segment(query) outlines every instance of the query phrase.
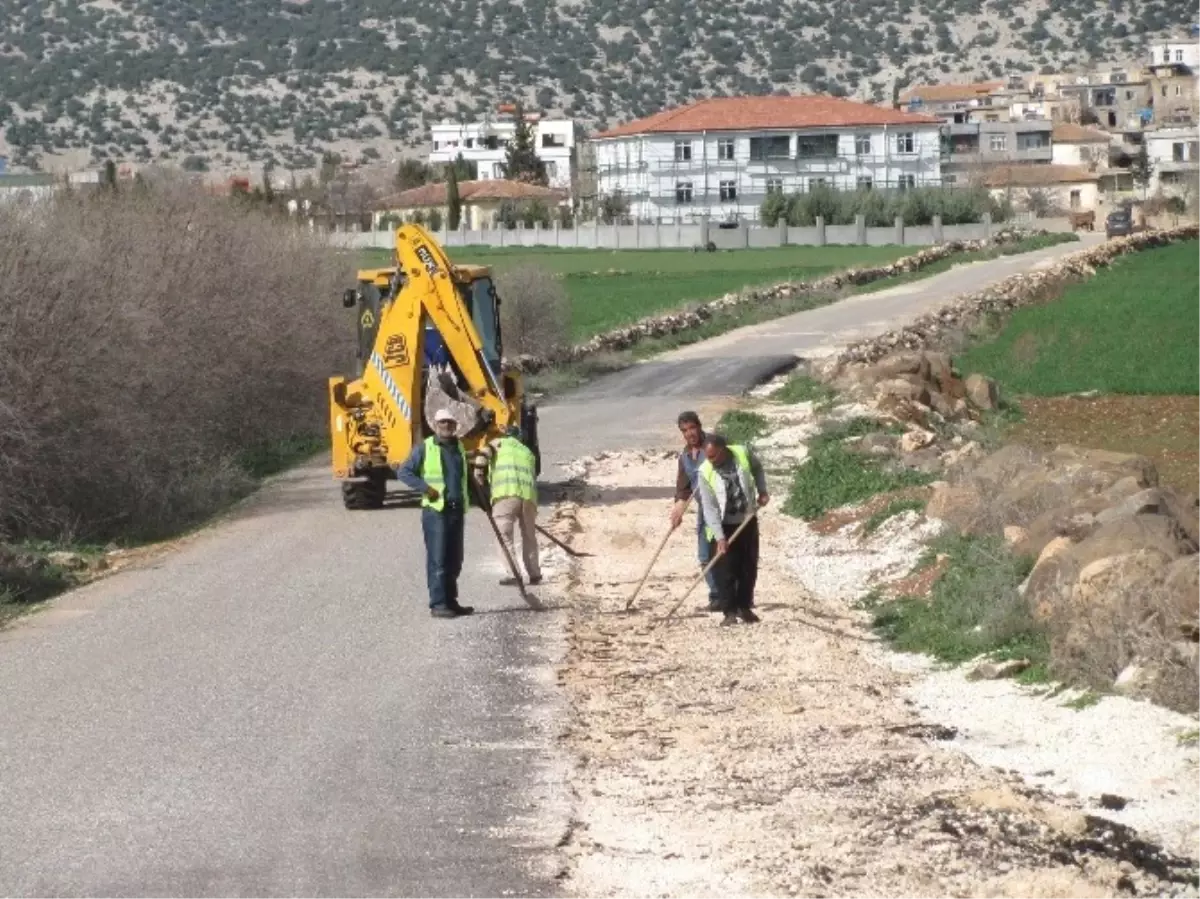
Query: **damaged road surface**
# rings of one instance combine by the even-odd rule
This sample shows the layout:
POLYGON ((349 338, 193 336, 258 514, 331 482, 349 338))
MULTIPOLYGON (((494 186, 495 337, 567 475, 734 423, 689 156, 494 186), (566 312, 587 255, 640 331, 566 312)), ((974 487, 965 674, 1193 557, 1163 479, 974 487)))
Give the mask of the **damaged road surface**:
MULTIPOLYGON (((686 522, 644 586, 633 614, 623 614, 624 604, 664 531, 667 504, 654 490, 674 477, 673 451, 606 452, 576 465, 573 490, 555 511, 555 528, 592 555, 573 569, 567 659, 560 672, 571 710, 568 746, 576 757, 568 887, 574 895, 1028 896, 1196 895, 1196 862, 1174 856, 1073 802, 1024 785, 1020 778, 976 763, 948 746, 959 736, 954 728, 923 720, 904 693, 909 678, 886 664, 883 650, 851 607, 805 588, 794 548, 808 538, 803 523, 778 513, 784 485, 771 483, 776 502, 761 515, 762 556, 757 597, 758 624, 719 627, 702 591, 693 594, 673 621, 662 619, 696 574, 693 521, 686 522)), ((877 533, 879 545, 904 543, 902 522, 894 518, 877 533)))
MULTIPOLYGON (((1013 895, 1072 893, 1082 877, 1092 895, 1108 895, 1123 874, 1138 890, 1154 882, 1148 865, 1095 850, 1096 828, 943 752, 935 741, 887 727, 918 723, 867 659, 871 646, 843 613, 800 595, 782 573, 765 574, 758 629, 731 630, 719 645, 711 619, 690 615, 668 628, 646 630, 678 577, 695 573, 691 534, 676 538, 632 617, 611 615, 663 533, 673 480, 670 459, 651 459, 631 473, 626 456, 594 471, 595 483, 583 486, 561 467, 584 455, 676 444, 675 416, 690 405, 714 422, 724 400, 846 329, 886 328, 892 316, 1006 275, 1012 264, 1000 259, 934 277, 886 295, 886 309, 857 298, 845 312, 780 320, 780 337, 769 353, 730 349, 737 335, 661 358, 658 378, 644 365, 544 408, 542 434, 549 491, 566 502, 541 518, 558 536, 597 555, 573 571, 562 551, 543 545, 548 592, 565 594, 545 612, 530 612, 515 590, 497 587, 502 565, 483 517, 469 516, 462 595, 479 609, 471 619, 435 622, 427 614, 419 514, 409 507, 348 514, 322 460, 281 477, 228 518, 139 564, 59 598, 0 637, 0 893, 15 895, 360 895, 499 896, 586 894, 898 894, 1000 884, 1013 895)), ((767 514, 768 560, 787 541, 767 514)))

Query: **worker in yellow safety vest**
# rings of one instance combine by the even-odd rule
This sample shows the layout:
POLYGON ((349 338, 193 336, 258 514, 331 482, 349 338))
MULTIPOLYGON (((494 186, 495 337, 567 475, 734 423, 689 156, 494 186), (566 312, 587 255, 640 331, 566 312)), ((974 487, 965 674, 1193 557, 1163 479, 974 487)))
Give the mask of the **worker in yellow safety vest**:
POLYGON ((746 523, 736 541, 730 542, 729 538, 756 508, 764 507, 770 501, 762 463, 749 447, 738 444, 729 444, 723 435, 711 433, 705 437, 705 461, 698 469, 698 491, 703 513, 706 537, 710 542, 710 555, 718 558, 712 570, 716 577, 720 607, 724 614, 722 625, 757 622, 759 618, 752 609, 757 578, 759 551, 759 531, 756 517, 746 523))
POLYGON ((434 618, 453 618, 472 614, 475 607, 460 605, 458 601, 458 581, 463 563, 465 514, 470 504, 468 484, 468 463, 463 443, 456 437, 457 423, 452 413, 444 409, 436 411, 434 425, 436 434, 417 444, 406 462, 396 470, 398 479, 422 495, 422 525, 426 554, 426 570, 430 612, 434 618))
MULTIPOLYGON (((536 536, 537 496, 536 456, 520 439, 520 429, 511 426, 504 436, 491 442, 476 458, 476 474, 482 486, 485 476, 488 483, 492 507, 492 516, 512 558, 517 559, 514 543, 515 531, 519 527, 521 538, 521 556, 529 584, 536 585, 542 581, 536 536)), ((506 585, 516 584, 515 578, 510 576, 501 579, 500 583, 506 585)))

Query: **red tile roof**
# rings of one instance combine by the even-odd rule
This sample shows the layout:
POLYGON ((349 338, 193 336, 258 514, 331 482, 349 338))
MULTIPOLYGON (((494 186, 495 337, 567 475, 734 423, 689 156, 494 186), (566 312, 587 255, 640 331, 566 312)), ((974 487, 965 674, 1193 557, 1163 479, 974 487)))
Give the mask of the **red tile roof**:
POLYGON ((1100 143, 1107 144, 1111 142, 1111 136, 1105 132, 1095 130, 1073 123, 1061 123, 1054 125, 1052 132, 1052 141, 1056 143, 1100 143))
POLYGON ((1025 188, 1048 187, 1061 184, 1094 182, 1098 180, 1098 175, 1081 166, 1053 164, 1037 165, 1018 165, 1000 166, 988 171, 984 179, 984 186, 994 189, 1010 187, 1025 188))
POLYGON ((902 104, 918 99, 925 103, 939 103, 965 101, 987 96, 1003 88, 1005 83, 999 81, 964 84, 946 84, 924 85, 913 88, 900 95, 898 99, 902 104))
MULTIPOLYGON (((490 180, 465 181, 459 183, 459 195, 464 204, 483 201, 518 200, 540 199, 554 204, 566 198, 566 191, 514 181, 494 179, 490 180)), ((376 210, 402 209, 445 206, 447 201, 447 187, 444 182, 423 185, 382 198, 375 205, 376 210)))
POLYGON ((705 99, 685 106, 663 111, 616 127, 597 135, 596 140, 649 133, 696 133, 706 131, 776 130, 877 125, 922 125, 940 123, 935 117, 901 112, 888 107, 871 105, 823 95, 773 96, 705 99))

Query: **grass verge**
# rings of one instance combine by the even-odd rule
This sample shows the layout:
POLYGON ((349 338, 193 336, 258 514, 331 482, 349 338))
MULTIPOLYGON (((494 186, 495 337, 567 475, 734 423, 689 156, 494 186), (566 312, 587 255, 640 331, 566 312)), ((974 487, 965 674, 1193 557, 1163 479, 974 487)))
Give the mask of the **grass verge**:
MULTIPOLYGON (((918 271, 826 294, 800 294, 789 297, 763 300, 717 311, 700 325, 680 332, 642 340, 628 350, 601 354, 603 358, 595 362, 585 359, 551 368, 528 376, 531 390, 547 396, 579 386, 594 376, 612 372, 668 351, 723 335, 731 331, 832 304, 848 296, 865 294, 936 275, 956 266, 1032 251, 1079 239, 1073 234, 1035 235, 1010 245, 956 254, 918 271)), ((628 324, 645 316, 702 302, 706 298, 692 293, 689 304, 679 301, 671 305, 636 309, 636 314, 621 324, 628 324)), ((907 247, 904 255, 911 254, 915 248, 907 247)), ((768 282, 774 284, 789 279, 783 278, 768 282)), ((722 293, 708 295, 709 301, 722 293)), ((576 314, 572 302, 572 319, 576 314)), ((753 286, 750 281, 742 286, 753 286)))
POLYGON ((811 522, 833 509, 862 502, 877 494, 930 483, 933 477, 924 473, 902 469, 894 469, 853 451, 845 443, 851 438, 892 430, 879 421, 867 418, 855 418, 827 429, 809 441, 809 458, 795 469, 783 510, 787 514, 811 522))
POLYGON ((921 499, 901 499, 894 500, 881 510, 871 515, 863 524, 863 535, 869 535, 875 532, 888 520, 907 511, 923 511, 926 506, 926 501, 921 499))
POLYGON ((1049 661, 1049 636, 1032 617, 1017 589, 1031 570, 1033 559, 1014 556, 1001 538, 954 536, 938 537, 928 545, 931 553, 947 555, 947 568, 934 584, 929 599, 903 597, 878 605, 874 615, 873 628, 899 651, 925 653, 943 662, 961 663, 986 653, 1002 659, 1025 658, 1032 663, 1023 680, 1030 682, 1046 679, 1049 661))
POLYGON ((754 440, 764 435, 768 429, 768 422, 761 414, 749 411, 732 409, 725 412, 717 422, 715 430, 726 437, 730 443, 746 443, 754 440))
POLYGON ((1200 353, 1195 336, 1200 329, 1200 311, 1196 299, 1196 285, 1200 275, 1199 241, 1191 240, 1130 254, 1084 282, 1071 286, 1056 301, 1016 310, 997 334, 970 347, 958 360, 963 370, 988 374, 1013 394, 1047 397, 1095 390, 1105 394, 1192 395, 1200 394, 1200 353))
POLYGON ((793 405, 805 402, 810 402, 819 408, 829 407, 835 399, 837 394, 831 387, 804 374, 793 374, 783 385, 772 393, 769 397, 772 401, 787 405, 793 405))

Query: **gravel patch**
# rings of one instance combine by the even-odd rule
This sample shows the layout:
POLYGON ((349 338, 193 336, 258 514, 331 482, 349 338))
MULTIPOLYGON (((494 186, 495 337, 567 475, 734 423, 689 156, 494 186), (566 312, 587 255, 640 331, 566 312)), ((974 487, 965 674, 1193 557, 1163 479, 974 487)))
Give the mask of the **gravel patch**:
POLYGON ((923 716, 958 730, 959 737, 949 745, 979 763, 1020 773, 1028 782, 1060 795, 1080 798, 1085 811, 1123 823, 1175 853, 1200 861, 1200 826, 1196 805, 1196 783, 1200 762, 1200 749, 1180 738, 1197 727, 1196 718, 1147 703, 1116 696, 1102 698, 1097 704, 1078 709, 1065 705, 1082 694, 1072 689, 1049 697, 1047 688, 1036 689, 1011 681, 968 681, 969 666, 941 671, 924 657, 880 652, 891 668, 920 674, 903 693, 917 704, 923 716), (1126 800, 1122 809, 1107 807, 1100 800, 1106 794, 1126 800))

